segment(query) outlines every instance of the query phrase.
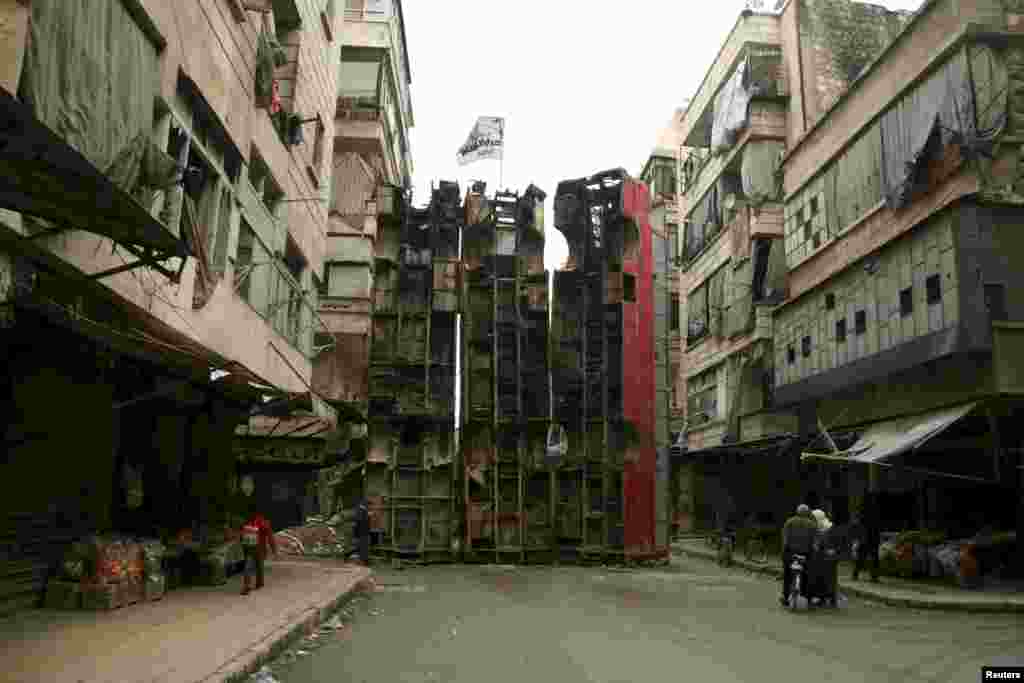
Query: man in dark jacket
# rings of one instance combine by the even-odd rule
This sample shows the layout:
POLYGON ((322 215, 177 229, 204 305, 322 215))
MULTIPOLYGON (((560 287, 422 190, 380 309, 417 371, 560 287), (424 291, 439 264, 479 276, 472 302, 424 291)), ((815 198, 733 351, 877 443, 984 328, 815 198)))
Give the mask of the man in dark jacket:
POLYGON ((370 523, 367 498, 363 497, 358 501, 354 515, 353 526, 354 535, 358 550, 360 562, 365 566, 369 566, 369 547, 370 523))
POLYGON ((851 530, 851 541, 856 544, 855 563, 852 575, 853 580, 858 580, 859 575, 869 560, 871 564, 871 580, 877 583, 879 571, 880 524, 877 495, 870 493, 865 497, 861 510, 855 517, 851 530))
POLYGON ((782 534, 783 546, 782 558, 783 566, 783 591, 779 602, 785 607, 788 603, 788 597, 794 576, 790 567, 793 554, 801 554, 809 558, 818 530, 818 525, 813 518, 809 506, 802 504, 798 506, 796 515, 788 519, 784 526, 782 534))

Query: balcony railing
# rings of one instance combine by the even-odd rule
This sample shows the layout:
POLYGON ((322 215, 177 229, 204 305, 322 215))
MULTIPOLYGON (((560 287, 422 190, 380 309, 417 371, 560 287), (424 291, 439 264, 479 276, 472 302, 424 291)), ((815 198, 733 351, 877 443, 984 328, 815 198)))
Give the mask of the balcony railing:
POLYGON ((393 9, 391 0, 346 0, 345 17, 345 21, 388 21, 393 15, 393 9))

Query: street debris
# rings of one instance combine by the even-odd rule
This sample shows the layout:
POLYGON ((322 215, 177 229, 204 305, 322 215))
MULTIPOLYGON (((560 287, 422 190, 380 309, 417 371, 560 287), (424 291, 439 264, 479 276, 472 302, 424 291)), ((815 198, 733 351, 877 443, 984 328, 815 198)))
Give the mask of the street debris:
POLYGON ((347 535, 342 528, 342 534, 333 526, 317 518, 310 518, 305 525, 281 530, 275 534, 279 550, 282 555, 340 558, 345 559, 351 551, 347 535))
POLYGON ((253 674, 250 678, 251 683, 280 683, 278 679, 274 677, 269 667, 263 665, 260 670, 253 674))

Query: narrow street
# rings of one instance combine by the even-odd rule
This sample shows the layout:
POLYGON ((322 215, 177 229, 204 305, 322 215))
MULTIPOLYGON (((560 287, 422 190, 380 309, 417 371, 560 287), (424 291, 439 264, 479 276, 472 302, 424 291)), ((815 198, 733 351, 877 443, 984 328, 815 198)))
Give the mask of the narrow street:
POLYGON ((666 569, 629 571, 571 567, 440 566, 402 570, 377 569, 378 590, 342 618, 350 624, 304 656, 286 657, 270 666, 280 683, 336 681, 373 682, 635 681, 700 680, 743 681, 976 681, 983 664, 1024 665, 1024 618, 1019 615, 979 615, 897 609, 854 600, 841 610, 791 613, 778 608, 776 582, 737 571, 723 573, 709 562, 677 559, 666 569))

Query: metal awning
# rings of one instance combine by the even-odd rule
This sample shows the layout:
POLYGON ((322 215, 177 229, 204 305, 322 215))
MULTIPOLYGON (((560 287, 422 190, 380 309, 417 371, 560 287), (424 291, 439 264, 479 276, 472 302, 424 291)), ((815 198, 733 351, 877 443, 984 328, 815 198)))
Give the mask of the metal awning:
POLYGON ((673 445, 669 455, 674 458, 693 458, 697 459, 730 454, 750 456, 768 453, 775 453, 788 448, 796 442, 797 435, 789 433, 785 433, 729 444, 725 444, 694 450, 684 449, 681 444, 673 445))
POLYGON ((56 231, 81 230, 108 237, 132 252, 138 260, 134 265, 152 267, 173 280, 181 274, 166 270, 159 262, 175 257, 186 259, 191 254, 185 243, 127 193, 118 187, 80 153, 36 119, 29 107, 19 101, 4 89, 0 87, 0 207, 50 221, 56 225, 56 231))
POLYGON ((955 423, 965 417, 979 404, 975 401, 917 415, 885 421, 869 426, 848 451, 833 455, 846 456, 846 460, 862 463, 876 463, 891 457, 914 451, 955 423))

